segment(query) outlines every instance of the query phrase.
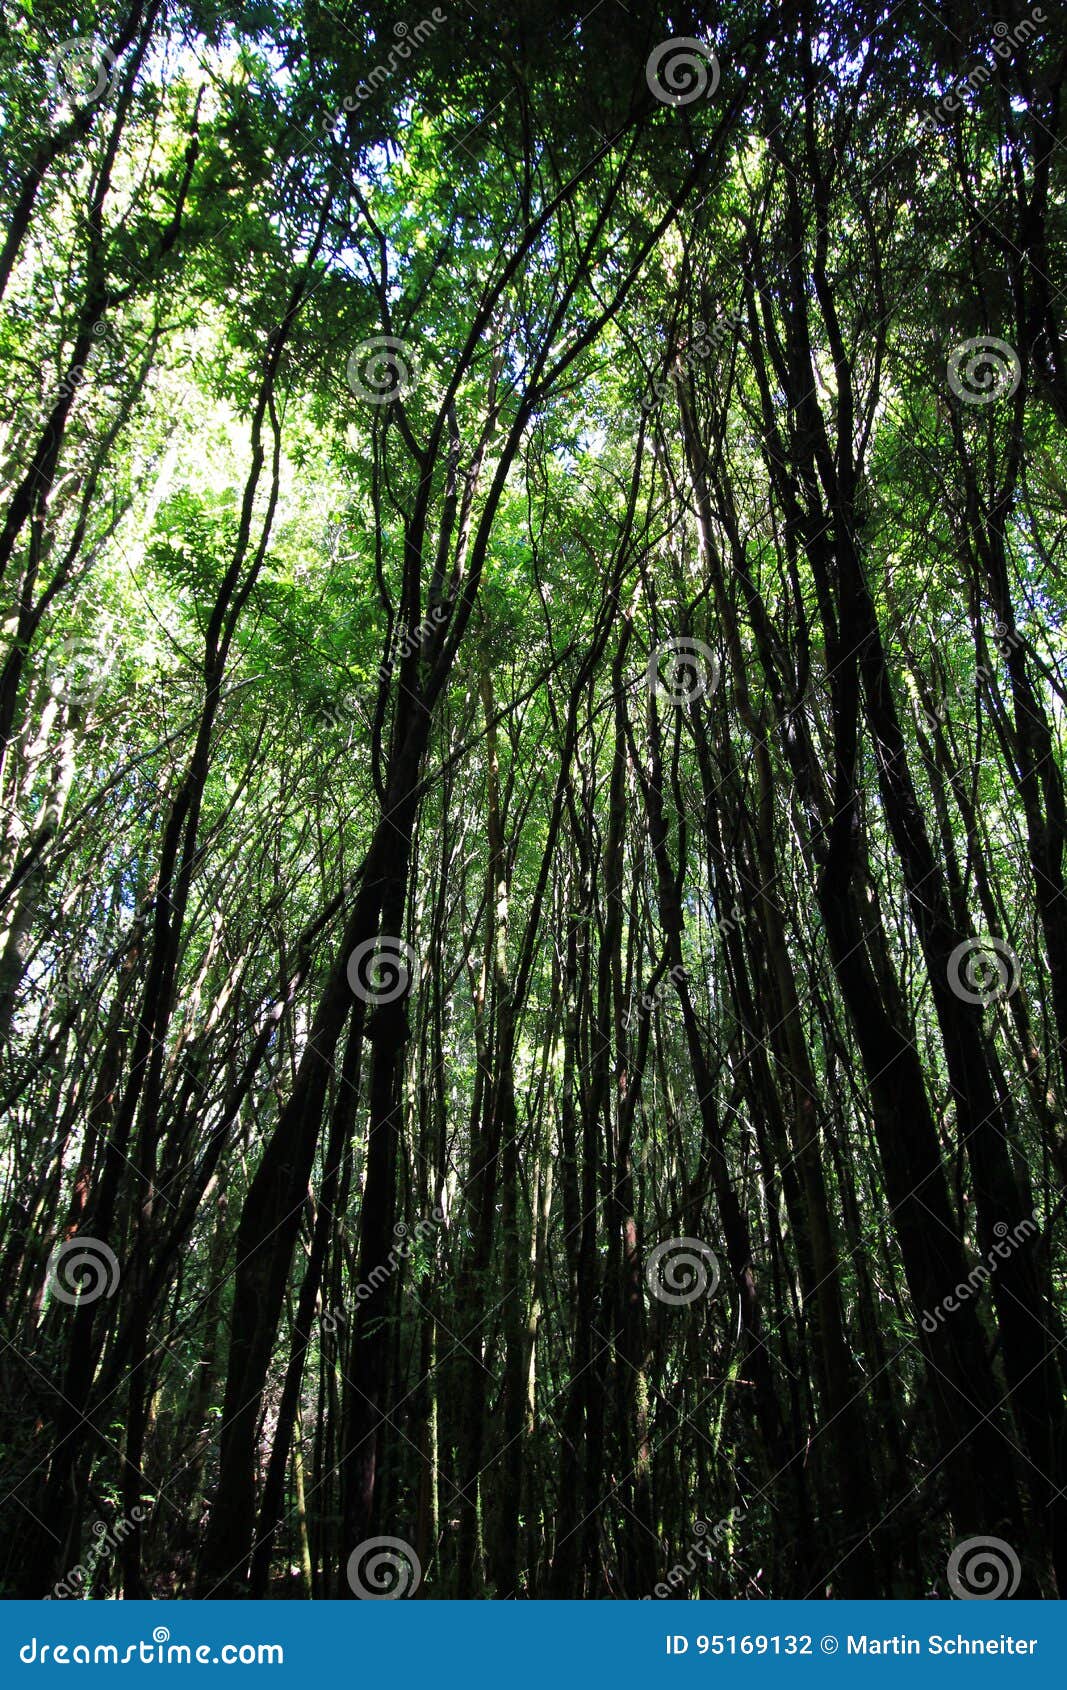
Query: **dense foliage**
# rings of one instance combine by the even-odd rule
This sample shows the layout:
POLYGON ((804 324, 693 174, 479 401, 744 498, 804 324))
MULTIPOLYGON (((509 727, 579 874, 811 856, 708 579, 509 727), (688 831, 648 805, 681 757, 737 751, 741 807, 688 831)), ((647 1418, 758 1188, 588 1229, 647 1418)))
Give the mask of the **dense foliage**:
POLYGON ((1 29, 0 576, 0 1100, 0 1587, 6 1595, 592 1597, 952 1594, 975 1537, 1018 1595, 1067 1596, 1065 559, 1067 552, 1064 43, 1052 8, 801 0, 781 6, 377 5, 108 0, 92 13, 50 0, 12 0, 1 29))

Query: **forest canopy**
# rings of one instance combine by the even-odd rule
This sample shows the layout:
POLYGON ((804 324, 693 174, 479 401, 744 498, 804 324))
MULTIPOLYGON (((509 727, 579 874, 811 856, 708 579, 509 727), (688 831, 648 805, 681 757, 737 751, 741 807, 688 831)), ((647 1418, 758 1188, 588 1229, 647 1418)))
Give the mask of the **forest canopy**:
POLYGON ((0 1593, 8 1597, 519 1598, 1067 1596, 1067 1055, 1065 41, 1055 6, 785 0, 784 5, 349 4, 10 0, 0 27, 0 761, 0 1593))

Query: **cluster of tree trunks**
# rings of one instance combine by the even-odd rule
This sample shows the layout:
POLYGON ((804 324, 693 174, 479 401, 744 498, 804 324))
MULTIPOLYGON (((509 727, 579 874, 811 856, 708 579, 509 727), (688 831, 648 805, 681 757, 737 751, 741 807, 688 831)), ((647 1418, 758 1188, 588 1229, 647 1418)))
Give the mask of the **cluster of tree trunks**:
MULTIPOLYGON (((461 1598, 941 1594, 955 1543, 998 1538, 1023 1595, 1067 1594, 1067 1435, 1064 1364, 1067 1005, 1064 593, 1067 355, 1061 323, 1063 64, 1054 41, 1025 38, 951 123, 920 121, 958 70, 958 44, 925 9, 803 4, 734 8, 708 98, 659 100, 644 67, 666 33, 711 40, 707 18, 557 16, 543 41, 522 9, 427 37, 399 85, 323 127, 352 66, 342 30, 312 44, 334 80, 256 94, 197 14, 139 5, 109 19, 107 98, 74 99, 12 153, 0 284, 41 370, 32 379, 9 333, 0 517, 0 839, 2 1587, 5 1594, 353 1597, 352 1553, 399 1537, 427 1595, 461 1598), (419 367, 369 405, 338 378, 338 350, 387 336, 419 367), (959 345, 992 336, 1000 392, 949 379, 959 345), (61 1259, 86 1243, 100 1271, 60 1295, 61 1259), (228 445, 173 418, 176 398, 226 422, 228 445), (151 665, 131 634, 159 593, 151 665), (258 291, 243 305, 229 284, 251 253, 258 291), (673 1251, 688 1252, 690 1280, 656 1278, 673 1251), (208 65, 160 79, 165 50, 208 65), (306 487, 340 515, 324 537, 306 487), (215 206, 231 191, 247 197, 223 229, 215 206), (168 487, 148 487, 173 440, 168 487)), ((368 9, 363 56, 381 55, 387 8, 368 9)), ((272 41, 247 24, 248 79, 272 41)))

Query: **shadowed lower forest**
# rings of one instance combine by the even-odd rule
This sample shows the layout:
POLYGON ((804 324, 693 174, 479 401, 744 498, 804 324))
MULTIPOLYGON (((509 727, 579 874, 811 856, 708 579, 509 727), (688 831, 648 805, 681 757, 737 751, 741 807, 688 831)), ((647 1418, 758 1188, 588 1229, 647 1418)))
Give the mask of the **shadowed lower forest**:
POLYGON ((1066 43, 1058 5, 789 0, 675 8, 621 1, 399 4, 11 0, 0 26, 0 760, 0 1594, 41 1598, 1067 1597, 1067 810, 1066 43))

